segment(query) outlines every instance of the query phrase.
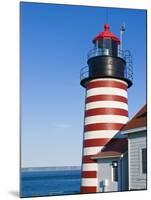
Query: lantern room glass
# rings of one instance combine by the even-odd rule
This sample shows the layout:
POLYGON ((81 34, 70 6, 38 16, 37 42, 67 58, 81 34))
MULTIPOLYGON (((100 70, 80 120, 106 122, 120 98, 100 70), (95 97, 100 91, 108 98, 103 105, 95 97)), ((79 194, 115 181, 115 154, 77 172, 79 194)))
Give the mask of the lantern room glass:
POLYGON ((102 52, 102 55, 111 56, 117 56, 118 52, 118 43, 115 41, 109 38, 105 38, 101 40, 97 40, 96 39, 95 48, 101 52, 102 52))

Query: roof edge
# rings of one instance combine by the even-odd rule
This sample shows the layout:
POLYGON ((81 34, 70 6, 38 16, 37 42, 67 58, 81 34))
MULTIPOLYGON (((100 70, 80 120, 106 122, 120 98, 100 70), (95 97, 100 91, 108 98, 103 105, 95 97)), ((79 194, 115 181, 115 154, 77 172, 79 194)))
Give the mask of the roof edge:
POLYGON ((143 127, 135 128, 123 131, 121 132, 124 134, 126 134, 135 133, 135 132, 147 130, 147 127, 145 126, 143 127))
POLYGON ((99 156, 101 157, 97 156, 95 156, 93 157, 92 155, 92 159, 98 160, 96 159, 109 158, 116 158, 114 157, 122 158, 124 154, 118 154, 120 155, 107 156, 99 156))

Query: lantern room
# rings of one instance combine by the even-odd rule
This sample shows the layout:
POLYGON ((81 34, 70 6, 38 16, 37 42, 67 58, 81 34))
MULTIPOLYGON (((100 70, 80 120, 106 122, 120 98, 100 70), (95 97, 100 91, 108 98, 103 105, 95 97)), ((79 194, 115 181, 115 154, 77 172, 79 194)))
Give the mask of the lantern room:
POLYGON ((125 81, 128 85, 128 87, 131 87, 133 80, 132 58, 131 54, 129 50, 123 50, 120 48, 121 42, 119 38, 114 35, 115 34, 110 31, 110 25, 105 23, 104 27, 104 31, 98 34, 93 40, 93 45, 94 45, 93 49, 88 52, 87 63, 89 65, 81 69, 80 76, 81 85, 86 88, 87 87, 87 83, 91 80, 99 78, 113 78, 125 81))
POLYGON ((95 48, 99 49, 98 48, 102 50, 102 54, 105 55, 110 55, 117 56, 118 52, 118 45, 120 44, 120 40, 110 31, 110 26, 109 24, 105 24, 104 27, 104 32, 102 32, 94 38, 93 42, 95 46, 95 48))

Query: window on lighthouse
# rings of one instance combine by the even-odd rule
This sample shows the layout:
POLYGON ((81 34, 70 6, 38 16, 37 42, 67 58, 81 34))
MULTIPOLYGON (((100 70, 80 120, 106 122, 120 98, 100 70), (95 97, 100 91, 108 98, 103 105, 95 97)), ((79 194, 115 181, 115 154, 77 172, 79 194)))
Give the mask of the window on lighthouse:
POLYGON ((105 38, 99 41, 96 41, 96 47, 100 49, 101 49, 102 53, 102 55, 108 55, 106 56, 110 55, 113 56, 117 56, 117 48, 118 50, 117 45, 118 45, 117 42, 112 40, 113 39, 107 38, 105 38))
POLYGON ((112 53, 111 43, 111 39, 101 39, 103 40, 97 41, 98 48, 102 49, 101 50, 103 55, 111 55, 112 53))

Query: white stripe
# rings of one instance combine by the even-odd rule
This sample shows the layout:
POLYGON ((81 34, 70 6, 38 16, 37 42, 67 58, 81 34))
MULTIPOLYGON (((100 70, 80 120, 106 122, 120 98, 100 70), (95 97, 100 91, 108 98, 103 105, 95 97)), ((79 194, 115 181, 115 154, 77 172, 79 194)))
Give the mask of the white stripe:
POLYGON ((97 171, 98 169, 98 164, 96 163, 85 163, 87 164, 83 163, 82 167, 82 171, 97 171))
POLYGON ((96 146, 98 147, 84 147, 83 152, 84 150, 84 155, 93 155, 99 152, 103 147, 104 146, 98 146, 100 147, 96 146))
POLYGON ((117 138, 124 138, 122 137, 126 138, 123 136, 124 135, 120 133, 119 130, 100 130, 98 131, 89 131, 84 133, 84 138, 85 140, 88 139, 104 138, 114 138, 112 137, 117 138))
POLYGON ((94 79, 89 82, 95 82, 99 81, 97 82, 106 81, 113 81, 122 83, 127 86, 129 85, 127 83, 123 81, 118 79, 108 78, 97 78, 99 79, 94 79))
POLYGON ((128 104, 122 102, 114 101, 98 101, 94 102, 88 103, 86 105, 86 110, 92 109, 95 108, 117 108, 121 109, 128 110, 128 104))
POLYGON ((127 98, 127 91, 126 91, 122 89, 110 87, 99 87, 101 88, 96 88, 88 89, 87 92, 87 97, 95 95, 102 95, 100 94, 109 95, 117 95, 122 96, 127 98))
POLYGON ((98 182, 97 178, 82 178, 82 186, 97 186, 98 182))
POLYGON ((97 115, 93 116, 87 117, 85 119, 85 125, 97 123, 119 123, 124 124, 128 121, 128 117, 117 115, 97 115))
POLYGON ((120 130, 101 130, 97 131, 89 131, 84 133, 84 137, 85 141, 87 139, 92 139, 95 138, 93 139, 98 138, 111 138, 115 136, 119 131, 120 130))

